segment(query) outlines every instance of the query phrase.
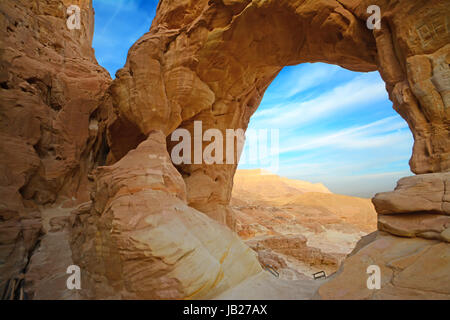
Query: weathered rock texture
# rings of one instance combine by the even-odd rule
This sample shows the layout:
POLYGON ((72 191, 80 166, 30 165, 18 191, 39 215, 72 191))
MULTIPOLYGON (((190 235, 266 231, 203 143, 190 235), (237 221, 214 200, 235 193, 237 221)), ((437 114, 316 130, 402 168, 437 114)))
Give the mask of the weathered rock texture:
POLYGON ((44 300, 56 300, 60 299, 69 300, 74 300, 82 298, 78 290, 68 290, 66 282, 69 276, 66 271, 68 267, 75 264, 72 258, 72 251, 70 247, 70 237, 69 218, 72 208, 64 208, 65 202, 59 206, 55 206, 41 209, 42 225, 42 232, 43 234, 39 240, 39 244, 30 256, 26 270, 24 291, 27 299, 44 300))
MULTIPOLYGON (((194 121, 202 121, 203 130, 214 128, 223 132, 227 129, 246 129, 251 116, 258 106, 266 88, 284 66, 308 62, 326 62, 357 71, 370 71, 379 70, 395 108, 408 122, 415 139, 411 168, 417 174, 447 172, 450 168, 449 110, 450 8, 445 0, 390 1, 386 0, 333 0, 289 1, 277 0, 259 1, 242 0, 186 1, 161 1, 151 29, 131 48, 126 65, 118 74, 111 88, 113 106, 116 116, 108 127, 108 137, 111 148, 110 162, 118 160, 145 138, 151 130, 162 130, 168 137, 169 153, 174 145, 169 136, 175 128, 188 129, 194 137, 194 121), (381 29, 370 30, 366 27, 367 9, 371 4, 381 7, 382 18, 381 29)), ((231 196, 232 183, 236 165, 183 164, 177 167, 186 182, 188 204, 206 213, 215 220, 234 228, 235 220, 228 206, 231 196)), ((434 250, 446 250, 447 244, 441 243, 434 250)), ((423 229, 413 233, 423 234, 423 229)), ((379 225, 391 224, 385 221, 379 225)))
MULTIPOLYGON (((329 273, 336 271, 341 261, 345 256, 345 254, 333 253, 324 252, 318 248, 312 247, 307 245, 307 238, 300 235, 282 235, 278 236, 271 236, 262 238, 253 239, 246 241, 247 245, 257 252, 268 250, 294 259, 312 267, 314 271, 325 270, 329 273), (314 270, 316 268, 319 270, 314 270)), ((273 267, 277 270, 283 269, 283 265, 278 266, 269 264, 269 266, 273 267)), ((264 258, 259 260, 265 265, 268 265, 264 258)), ((313 272, 307 275, 311 277, 313 272)))
MULTIPOLYGON (((445 0, 419 1, 356 0, 266 1, 227 1, 161 1, 151 29, 132 47, 125 67, 119 71, 112 87, 112 97, 117 119, 113 120, 108 130, 113 159, 118 159, 144 139, 150 130, 159 129, 168 135, 176 128, 184 128, 193 133, 193 121, 202 120, 203 130, 216 128, 225 133, 226 129, 247 128, 250 117, 257 108, 266 88, 284 66, 308 62, 327 62, 358 71, 373 71, 378 69, 386 83, 394 108, 407 120, 416 140, 410 166, 415 173, 441 172, 450 169, 449 116, 449 65, 450 35, 449 8, 445 0), (380 5, 383 19, 381 29, 369 30, 366 26, 368 5, 380 5)), ((232 181, 236 165, 185 164, 178 167, 186 182, 189 204, 233 228, 234 220, 227 206, 231 197, 232 181)), ((174 144, 169 141, 169 152, 174 144)))
POLYGON ((335 278, 322 285, 317 292, 319 298, 328 299, 450 299, 450 245, 443 242, 418 238, 414 239, 402 238, 379 232, 370 236, 375 238, 371 239, 367 243, 357 247, 353 253, 345 261, 335 278), (381 286, 379 290, 369 290, 367 286, 368 275, 367 268, 371 265, 380 266, 381 286))
MULTIPOLYGON (((178 127, 192 132, 194 121, 201 120, 204 129, 246 129, 251 116, 257 108, 267 87, 284 66, 308 62, 326 62, 357 71, 380 71, 395 108, 408 122, 415 139, 411 168, 417 174, 449 172, 450 167, 449 110, 450 8, 446 0, 199 0, 161 1, 151 28, 130 50, 125 67, 119 71, 106 96, 110 77, 96 63, 92 48, 93 11, 89 0, 69 0, 82 8, 82 30, 67 30, 66 23, 67 0, 8 0, 0 2, 0 79, 1 119, 0 290, 6 280, 27 269, 28 256, 36 243, 42 223, 37 205, 57 203, 65 196, 80 202, 88 199, 89 172, 101 164, 113 165, 98 170, 92 208, 77 211, 72 222, 73 262, 84 266, 89 276, 84 283, 96 297, 154 298, 211 297, 259 270, 255 259, 236 237, 192 207, 233 228, 235 223, 229 204, 236 164, 223 165, 189 164, 177 166, 185 184, 162 152, 160 138, 167 137, 169 153, 174 145, 169 136, 178 127), (380 5, 383 19, 380 31, 366 29, 367 6, 380 5), (161 155, 162 159, 138 159, 136 156, 161 155), (155 130, 163 132, 157 139, 148 135, 155 130), (156 150, 146 150, 153 140, 156 150), (140 150, 130 152, 142 142, 140 150), (185 234, 189 240, 182 239, 178 234, 185 234)), ((366 247, 371 260, 390 263, 393 256, 406 257, 399 276, 391 277, 392 283, 422 295, 428 292, 448 295, 448 244, 438 240, 410 239, 387 235, 366 247), (421 254, 410 256, 414 242, 421 254)), ((404 230, 390 222, 382 222, 393 230, 404 230)), ((366 273, 359 267, 358 272, 342 273, 352 275, 366 273)), ((439 240, 449 236, 445 229, 439 240)), ((398 297, 404 291, 397 291, 391 296, 398 297)), ((345 285, 361 285, 357 280, 345 285)))
POLYGON ((379 214, 384 215, 406 213, 425 213, 446 215, 450 215, 450 172, 445 173, 429 174, 408 177, 400 179, 394 192, 379 193, 374 197, 373 202, 379 214))
POLYGON ((171 165, 165 142, 165 135, 159 131, 150 134, 148 139, 112 166, 98 168, 93 206, 91 210, 77 210, 73 216, 72 246, 74 258, 86 272, 83 275, 82 294, 91 298, 100 297, 136 299, 182 299, 211 298, 238 284, 245 279, 261 271, 255 253, 248 247, 229 229, 187 205, 185 185, 179 172, 171 165))
POLYGON ((96 111, 110 82, 109 74, 97 64, 91 45, 94 27, 94 14, 90 1, 86 0, 23 0, 11 1, 0 1, 0 289, 1 293, 7 281, 25 271, 31 253, 36 246, 38 237, 43 230, 38 205, 52 204, 66 198, 86 201, 89 197, 87 176, 90 170, 103 160, 107 152, 101 138, 104 125, 96 121, 96 111), (71 3, 81 7, 81 30, 69 30, 66 25, 66 9, 71 3))
POLYGON ((427 174, 403 178, 398 183, 396 189, 392 192, 379 193, 374 197, 373 202, 379 215, 378 220, 378 229, 388 232, 395 235, 406 237, 420 237, 428 239, 435 239, 450 242, 448 235, 450 228, 450 173, 441 173, 437 174, 427 174))
POLYGON ((448 192, 449 172, 438 174, 427 174, 404 178, 399 181, 396 189, 392 192, 377 194, 373 200, 376 209, 378 213, 378 226, 379 232, 370 240, 363 240, 364 244, 359 245, 350 258, 346 259, 338 274, 330 281, 319 289, 318 293, 321 298, 330 299, 450 299, 450 217, 448 211, 448 192), (381 288, 377 290, 369 290, 366 284, 368 276, 366 270, 371 265, 376 265, 380 267, 381 273, 381 288))

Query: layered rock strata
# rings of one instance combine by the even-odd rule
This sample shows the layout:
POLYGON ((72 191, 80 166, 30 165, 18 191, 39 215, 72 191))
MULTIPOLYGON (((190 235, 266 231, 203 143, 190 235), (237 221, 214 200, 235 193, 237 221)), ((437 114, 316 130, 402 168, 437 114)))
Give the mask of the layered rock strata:
MULTIPOLYGON (((355 0, 327 1, 249 1, 215 1, 200 0, 175 2, 161 1, 151 28, 131 49, 125 67, 119 71, 111 89, 117 119, 108 127, 112 153, 117 160, 144 139, 150 130, 159 129, 169 136, 175 128, 185 129, 194 134, 194 121, 202 121, 203 130, 218 129, 225 135, 227 129, 246 129, 251 116, 258 106, 268 85, 284 66, 308 62, 324 62, 339 65, 354 71, 380 71, 395 108, 408 122, 415 140, 411 169, 418 174, 450 170, 448 61, 450 45, 449 9, 444 0, 420 1, 355 0), (380 29, 368 30, 366 22, 370 16, 366 9, 371 5, 378 5, 381 10, 382 20, 380 29)), ((228 206, 231 196, 232 183, 237 161, 227 165, 184 164, 177 167, 186 181, 189 204, 222 223, 234 227, 234 220, 228 206)), ((169 139, 169 152, 176 144, 169 139)))
POLYGON ((108 147, 104 138, 105 124, 98 120, 97 111, 110 82, 109 74, 98 65, 91 45, 94 31, 94 14, 91 1, 85 0, 56 1, 52 0, 18 0, 14 1, 1 1, 0 6, 0 205, 0 294, 4 289, 8 281, 26 272, 30 257, 39 244, 38 239, 46 232, 42 226, 41 210, 39 206, 50 205, 68 200, 73 203, 89 200, 88 175, 91 169, 104 162, 108 147), (80 7, 81 28, 70 30, 67 26, 67 8, 73 4, 80 7))
POLYGON ((374 197, 373 202, 378 213, 378 233, 367 243, 358 247, 350 258, 346 259, 337 276, 319 289, 318 293, 321 298, 332 299, 450 299, 450 218, 448 210, 448 193, 449 173, 439 173, 414 176, 401 179, 394 191, 378 194, 374 197), (372 265, 380 267, 381 287, 377 290, 370 290, 367 285, 367 268, 372 265), (351 278, 351 284, 347 281, 351 278))
POLYGON ((171 164, 166 148, 164 134, 159 131, 150 133, 149 138, 112 166, 98 168, 92 206, 74 212, 72 216, 72 239, 71 243, 74 259, 84 271, 82 286, 82 294, 87 297, 102 297, 132 299, 186 299, 211 298, 238 284, 245 279, 261 271, 256 254, 239 239, 237 235, 227 228, 187 205, 185 185, 181 176, 171 164))
MULTIPOLYGON (((225 135, 226 129, 246 129, 268 86, 284 66, 310 62, 332 63, 356 71, 380 71, 395 108, 408 123, 415 139, 411 168, 418 175, 412 184, 435 188, 439 183, 423 184, 430 173, 437 175, 430 180, 444 181, 450 168, 449 110, 450 8, 446 0, 266 0, 162 0, 150 30, 137 41, 130 50, 126 64, 109 88, 110 77, 96 62, 92 48, 93 12, 90 1, 8 0, 0 3, 1 46, 0 69, 1 154, 0 201, 0 291, 13 278, 28 270, 30 257, 37 247, 39 237, 45 232, 39 206, 58 204, 67 198, 75 204, 89 199, 90 179, 96 179, 91 205, 78 210, 71 222, 72 256, 74 263, 82 265, 89 276, 83 278, 88 297, 157 298, 183 298, 212 297, 260 270, 256 258, 224 225, 234 228, 235 220, 229 204, 237 160, 228 165, 184 164, 177 166, 178 174, 160 147, 170 152, 174 146, 169 135, 178 128, 194 133, 194 121, 202 121, 203 130, 218 129, 225 135), (66 25, 68 4, 77 4, 81 9, 81 29, 69 30, 66 25), (366 27, 369 5, 379 5, 382 16, 381 28, 372 30, 366 27), (94 175, 89 175, 97 166, 106 164, 94 175), (138 159, 159 154, 162 158, 138 159), (183 233, 189 240, 178 238, 183 233), (167 147, 160 139, 168 139, 167 147)), ((446 189, 421 192, 424 205, 417 204, 414 188, 400 186, 392 195, 379 196, 380 228, 386 231, 349 258, 341 273, 318 291, 323 298, 342 297, 448 297, 448 234, 446 189), (366 293, 366 263, 377 264, 382 268, 384 291, 366 293), (346 292, 339 291, 345 278, 346 292)), ((33 269, 40 265, 37 255, 33 269)))

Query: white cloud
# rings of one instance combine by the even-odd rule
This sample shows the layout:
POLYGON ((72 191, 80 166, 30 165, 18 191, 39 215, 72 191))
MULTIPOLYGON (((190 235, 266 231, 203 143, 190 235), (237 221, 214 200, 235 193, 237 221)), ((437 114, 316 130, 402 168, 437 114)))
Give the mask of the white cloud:
POLYGON ((124 9, 124 0, 119 0, 113 4, 109 2, 110 3, 105 3, 103 0, 102 3, 104 5, 114 6, 115 8, 114 12, 110 17, 106 24, 103 27, 99 33, 101 35, 107 30, 110 24, 114 21, 121 10, 124 9))
POLYGON ((293 103, 256 112, 252 118, 258 122, 257 126, 271 128, 275 127, 282 128, 296 127, 319 120, 324 117, 329 117, 339 111, 352 108, 359 105, 373 103, 379 101, 387 100, 387 94, 384 83, 381 79, 378 74, 371 73, 362 75, 314 99, 299 103, 293 103))
POLYGON ((281 141, 281 146, 280 153, 285 153, 295 151, 302 151, 320 148, 364 149, 371 148, 379 148, 385 146, 399 144, 410 141, 411 133, 407 130, 401 130, 407 128, 407 123, 398 116, 392 116, 364 125, 346 129, 321 135, 299 135, 292 137, 287 141, 281 141), (307 141, 303 143, 297 143, 300 141, 307 141))
POLYGON ((334 65, 314 64, 309 64, 311 65, 306 65, 305 69, 300 70, 300 72, 293 72, 290 76, 288 80, 290 80, 289 85, 292 88, 286 92, 286 97, 290 98, 300 93, 319 86, 330 79, 330 78, 340 70, 340 67, 334 65))

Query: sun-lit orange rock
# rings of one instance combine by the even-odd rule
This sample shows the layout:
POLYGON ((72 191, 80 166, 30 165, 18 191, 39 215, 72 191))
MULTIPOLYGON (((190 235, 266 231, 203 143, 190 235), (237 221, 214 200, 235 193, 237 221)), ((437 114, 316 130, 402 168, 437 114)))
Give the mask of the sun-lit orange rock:
POLYGON ((236 231, 239 235, 253 250, 257 251, 260 262, 267 265, 274 261, 277 269, 285 275, 290 278, 292 272, 283 272, 289 264, 288 269, 310 276, 315 272, 323 270, 329 275, 336 271, 347 254, 351 252, 361 237, 377 229, 377 214, 370 200, 331 193, 324 185, 285 178, 259 169, 257 170, 239 170, 235 173, 231 205, 236 219, 236 231), (273 255, 278 255, 277 260, 273 255))
POLYGON ((87 297, 101 297, 135 299, 201 299, 211 298, 235 286, 245 279, 260 272, 261 268, 256 258, 256 254, 240 240, 238 236, 229 229, 187 205, 184 181, 179 173, 171 164, 166 148, 164 134, 159 131, 150 134, 148 139, 112 166, 98 168, 94 200, 91 210, 74 212, 71 245, 75 264, 79 265, 84 272, 81 294, 87 297))
MULTIPOLYGON (((68 30, 66 24, 68 0, 43 1, 7 0, 0 3, 0 36, 2 43, 0 62, 0 154, 1 173, 0 180, 0 291, 9 279, 20 275, 31 259, 29 280, 38 281, 40 267, 51 264, 50 254, 35 251, 39 238, 50 253, 59 248, 52 247, 43 206, 74 206, 91 198, 93 207, 86 205, 75 211, 72 229, 57 241, 68 241, 66 236, 72 236, 72 253, 60 257, 85 265, 91 277, 82 281, 95 280, 89 298, 120 297, 119 291, 124 288, 123 298, 153 298, 210 297, 248 282, 251 275, 265 282, 255 256, 225 225, 236 229, 237 222, 230 204, 237 163, 228 165, 185 164, 175 167, 166 159, 150 159, 154 170, 163 170, 164 174, 146 173, 146 157, 154 153, 135 149, 152 142, 151 132, 160 131, 155 149, 160 155, 174 148, 169 135, 179 127, 193 132, 194 121, 202 121, 204 129, 246 129, 268 86, 284 66, 310 62, 324 62, 363 72, 378 70, 384 80, 393 106, 409 124, 415 140, 410 166, 413 172, 420 175, 432 173, 441 176, 450 170, 449 107, 450 8, 446 0, 294 0, 290 1, 206 0, 161 1, 151 28, 130 49, 125 67, 117 72, 117 77, 112 83, 106 71, 97 64, 92 47, 94 15, 91 1, 77 0, 84 22, 80 30, 68 30), (381 29, 369 30, 366 25, 368 5, 380 5, 382 17, 381 29), (182 241, 181 236, 195 233, 203 240, 182 241), (134 164, 139 164, 131 181, 125 176, 134 164), (159 236, 151 239, 140 233, 140 227, 159 236), (189 252, 196 252, 202 265, 191 261, 189 252), (136 270, 146 275, 157 275, 143 280, 136 270), (114 221, 118 234, 110 233, 114 221), (198 277, 192 282, 192 272, 199 272, 198 277), (238 272, 232 265, 240 260, 238 272), (229 244, 235 249, 227 254, 229 244), (83 245, 85 237, 91 246, 83 245)), ((344 270, 318 291, 322 298, 405 297, 422 297, 431 292, 433 297, 448 297, 448 226, 433 240, 418 238, 401 238, 392 234, 402 233, 431 236, 419 227, 420 214, 410 221, 379 219, 383 230, 390 232, 365 242, 344 264, 344 270), (378 294, 368 295, 364 288, 365 259, 381 265, 386 288, 378 294)), ((418 210, 414 192, 407 192, 409 201, 404 201, 401 189, 379 197, 381 215, 385 209, 398 214, 418 210)), ((432 232, 442 231, 442 218, 430 221, 432 232)), ((441 211, 433 209, 433 214, 447 213, 445 190, 441 211)), ((428 188, 432 199, 443 192, 428 188)), ((68 221, 62 213, 53 222, 68 221)), ((294 296, 284 292, 280 296, 294 296)))
MULTIPOLYGON (((404 0, 393 3, 386 0, 306 1, 215 1, 198 0, 174 2, 162 1, 150 30, 131 47, 125 67, 119 71, 112 87, 112 96, 117 119, 111 119, 109 135, 113 159, 118 159, 144 139, 150 130, 159 129, 169 135, 176 128, 184 128, 193 133, 193 121, 202 121, 204 130, 215 127, 225 133, 226 129, 246 129, 251 116, 257 108, 267 87, 284 66, 308 62, 326 62, 357 71, 380 71, 395 109, 406 119, 413 133, 415 141, 411 167, 415 173, 443 172, 450 169, 449 108, 448 64, 450 35, 448 28, 448 7, 443 0, 413 1, 404 0), (369 5, 380 5, 382 17, 381 29, 368 30, 366 22, 370 15, 367 11, 369 5)), ((231 197, 232 181, 236 165, 183 164, 178 167, 186 182, 189 204, 233 228, 234 219, 227 205, 231 197)), ((168 141, 170 151, 174 144, 168 141)))
POLYGON ((43 230, 39 206, 70 201, 71 205, 89 200, 88 174, 92 168, 103 163, 108 151, 105 137, 105 124, 100 118, 99 105, 111 81, 107 71, 98 65, 92 47, 94 27, 94 14, 90 0, 50 1, 8 0, 0 2, 0 37, 1 41, 0 68, 0 292, 2 293, 7 281, 23 272, 43 230), (68 30, 66 23, 66 9, 71 4, 80 5, 82 22, 80 30, 68 30))

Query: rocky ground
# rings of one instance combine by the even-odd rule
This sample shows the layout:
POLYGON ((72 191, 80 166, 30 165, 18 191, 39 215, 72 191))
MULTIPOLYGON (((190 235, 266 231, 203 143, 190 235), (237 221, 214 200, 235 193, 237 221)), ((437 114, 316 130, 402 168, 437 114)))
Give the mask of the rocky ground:
POLYGON ((299 279, 303 275, 311 278, 313 273, 324 270, 328 276, 338 270, 342 261, 354 248, 361 237, 377 229, 377 216, 371 200, 334 194, 321 184, 317 184, 284 178, 261 170, 238 170, 235 175, 234 180, 233 196, 231 204, 236 216, 238 234, 250 247, 258 253, 259 261, 264 265, 270 265, 280 273, 280 278, 287 279, 299 279))

